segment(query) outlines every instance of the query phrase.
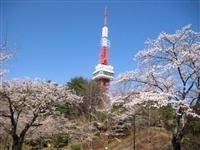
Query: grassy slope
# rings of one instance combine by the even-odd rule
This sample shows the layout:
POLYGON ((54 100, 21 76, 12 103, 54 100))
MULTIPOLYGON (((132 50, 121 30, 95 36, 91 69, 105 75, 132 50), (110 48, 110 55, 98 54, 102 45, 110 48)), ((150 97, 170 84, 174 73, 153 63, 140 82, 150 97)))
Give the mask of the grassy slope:
MULTIPOLYGON (((163 149, 161 150, 166 150, 170 149, 170 133, 169 133, 165 130, 160 128, 152 127, 154 128, 145 129, 136 132, 135 139, 135 149, 148 150, 158 150, 163 149)), ((110 142, 109 143, 105 141, 105 137, 104 140, 102 138, 96 139, 94 143, 93 142, 94 148, 96 150, 105 150, 105 146, 108 146, 110 150, 133 150, 133 135, 131 135, 118 139, 116 138, 114 139, 110 142)))
MULTIPOLYGON (((169 132, 168 134, 165 130, 158 128, 152 128, 148 129, 144 129, 141 131, 136 132, 135 139, 135 149, 150 150, 160 150, 162 147, 162 150, 168 149, 169 147, 170 141, 170 137, 169 132)), ((121 142, 115 142, 111 143, 111 144, 110 148, 113 150, 133 150, 133 135, 131 135, 121 140, 121 142)))
MULTIPOLYGON (((155 127, 151 127, 151 128, 142 129, 142 130, 136 132, 135 137, 135 149, 138 150, 170 150, 171 133, 162 128, 155 127)), ((108 142, 107 137, 102 135, 102 136, 95 139, 92 145, 93 145, 93 150, 105 150, 106 145, 110 148, 107 150, 133 150, 133 138, 134 140, 133 134, 127 136, 122 138, 118 138, 113 139, 108 142)), ((199 138, 196 138, 192 136, 191 137, 187 136, 188 137, 185 137, 183 142, 182 145, 182 149, 185 150, 199 150, 200 144, 198 144, 199 142, 199 138)), ((86 144, 83 144, 83 150, 90 150, 86 144)), ((66 147, 68 146, 58 149, 60 150, 70 150, 70 149, 66 147)), ((53 150, 56 148, 45 148, 43 150, 53 150)), ((30 147, 24 147, 24 150, 30 150, 30 147)), ((0 150, 3 148, 1 147, 0 146, 0 150)))
MULTIPOLYGON (((135 149, 138 150, 169 150, 170 148, 170 133, 164 129, 160 128, 153 127, 151 128, 147 128, 136 132, 135 139, 135 149)), ((93 150, 105 150, 106 145, 108 148, 108 150, 133 150, 133 134, 122 138, 117 138, 113 139, 108 142, 107 137, 102 135, 102 136, 98 138, 94 139, 93 146, 93 150)), ((90 150, 86 144, 83 144, 83 150, 90 150)), ((63 150, 71 150, 66 147, 64 148, 61 149, 63 150)))

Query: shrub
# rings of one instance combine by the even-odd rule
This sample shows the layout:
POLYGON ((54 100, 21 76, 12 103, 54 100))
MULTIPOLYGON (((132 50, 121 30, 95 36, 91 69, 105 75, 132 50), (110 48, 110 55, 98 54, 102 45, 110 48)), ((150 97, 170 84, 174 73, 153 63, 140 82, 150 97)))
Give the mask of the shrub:
POLYGON ((70 150, 81 150, 81 145, 78 143, 73 143, 71 144, 70 144, 69 148, 70 146, 70 150))

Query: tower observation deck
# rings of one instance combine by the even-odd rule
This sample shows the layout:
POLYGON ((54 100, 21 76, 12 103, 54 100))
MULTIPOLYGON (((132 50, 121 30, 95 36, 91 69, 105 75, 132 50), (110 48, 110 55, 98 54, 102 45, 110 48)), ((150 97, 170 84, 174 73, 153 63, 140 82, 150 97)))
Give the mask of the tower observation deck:
POLYGON ((114 67, 108 64, 108 52, 110 47, 110 43, 108 39, 108 35, 107 18, 107 7, 105 7, 104 14, 104 23, 102 29, 101 42, 101 46, 99 62, 95 68, 95 71, 93 73, 93 79, 99 82, 100 86, 103 90, 107 90, 109 86, 110 80, 112 80, 114 77, 114 67))

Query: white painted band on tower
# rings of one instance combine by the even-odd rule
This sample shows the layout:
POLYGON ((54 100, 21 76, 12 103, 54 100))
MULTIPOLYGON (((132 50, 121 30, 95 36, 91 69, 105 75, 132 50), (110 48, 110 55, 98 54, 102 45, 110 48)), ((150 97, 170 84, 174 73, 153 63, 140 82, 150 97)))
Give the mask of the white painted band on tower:
POLYGON ((110 47, 110 44, 108 39, 106 38, 102 38, 101 41, 101 46, 106 47, 110 47))
POLYGON ((108 27, 106 26, 105 25, 102 29, 102 37, 106 37, 107 39, 108 35, 108 27))

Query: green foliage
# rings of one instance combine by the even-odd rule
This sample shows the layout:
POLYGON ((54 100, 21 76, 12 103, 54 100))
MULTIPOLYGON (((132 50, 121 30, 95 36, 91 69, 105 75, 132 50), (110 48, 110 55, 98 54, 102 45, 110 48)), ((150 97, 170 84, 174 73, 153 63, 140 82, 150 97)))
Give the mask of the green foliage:
POLYGON ((64 104, 60 103, 61 104, 57 104, 56 107, 55 111, 59 112, 60 114, 64 114, 64 117, 70 119, 74 119, 79 116, 83 113, 78 106, 77 106, 67 103, 64 104))
POLYGON ((193 136, 199 136, 200 138, 200 119, 194 118, 190 116, 188 116, 187 119, 188 122, 187 123, 186 130, 185 130, 187 134, 189 134, 193 136))
POLYGON ((96 114, 97 119, 102 122, 106 120, 107 118, 107 114, 108 116, 107 112, 103 111, 97 111, 96 114))
POLYGON ((71 108, 70 104, 66 104, 68 103, 64 104, 57 104, 56 107, 55 111, 57 111, 61 113, 62 114, 70 114, 71 108))
POLYGON ((111 112, 111 113, 120 112, 121 112, 123 108, 123 104, 114 104, 116 105, 112 105, 111 112))
POLYGON ((167 105, 167 106, 162 107, 158 110, 160 110, 160 113, 162 117, 161 119, 164 121, 164 126, 167 130, 171 131, 175 125, 175 121, 174 123, 175 120, 174 111, 171 105, 167 105))
POLYGON ((86 86, 84 85, 87 85, 88 82, 86 78, 85 80, 83 77, 75 77, 71 79, 70 82, 67 82, 67 87, 68 85, 69 89, 71 89, 75 94, 80 95, 82 96, 85 90, 86 90, 86 86))
POLYGON ((68 136, 60 134, 55 135, 53 137, 53 141, 54 147, 58 147, 56 148, 66 146, 68 143, 68 136))
POLYGON ((70 149, 71 150, 81 150, 81 145, 78 143, 73 143, 69 145, 70 149))
POLYGON ((83 103, 81 103, 78 111, 79 115, 84 116, 86 119, 91 118, 91 114, 94 115, 95 115, 97 108, 102 108, 104 103, 103 104, 104 97, 103 93, 96 81, 92 80, 89 80, 82 77, 75 77, 71 79, 70 82, 67 83, 68 88, 70 89, 76 94, 82 97, 83 97, 83 103))
POLYGON ((174 117, 174 112, 173 114, 174 111, 172 107, 170 106, 172 105, 168 105, 160 108, 160 112, 164 119, 165 118, 167 120, 172 120, 174 117))
MULTIPOLYGON (((189 134, 193 135, 191 136, 196 136, 200 137, 200 120, 199 118, 195 118, 191 116, 188 116, 187 119, 186 133, 189 134)), ((200 101, 197 101, 196 105, 194 106, 193 107, 193 108, 195 112, 196 113, 200 115, 200 101)))
POLYGON ((50 144, 57 148, 65 146, 68 144, 68 140, 69 140, 68 136, 64 134, 54 134, 54 135, 44 138, 44 144, 46 145, 50 144))

